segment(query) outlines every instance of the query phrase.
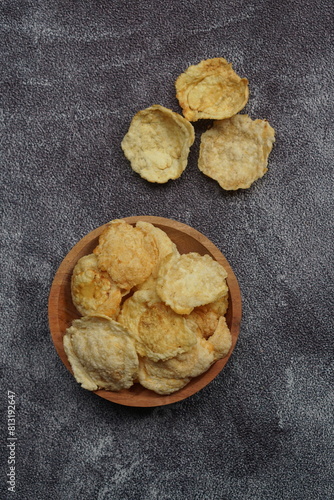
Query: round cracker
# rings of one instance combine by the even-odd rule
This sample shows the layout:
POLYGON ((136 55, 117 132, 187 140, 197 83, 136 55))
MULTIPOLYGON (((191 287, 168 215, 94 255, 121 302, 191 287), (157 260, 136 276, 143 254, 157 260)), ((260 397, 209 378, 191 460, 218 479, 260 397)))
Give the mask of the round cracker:
POLYGON ((141 315, 146 311, 146 307, 150 304, 153 304, 160 300, 154 289, 156 288, 144 288, 136 291, 128 298, 124 302, 121 309, 120 313, 117 318, 117 321, 124 326, 127 330, 131 332, 138 341, 138 326, 141 315))
POLYGON ((160 266, 156 286, 156 290, 161 300, 171 307, 177 314, 190 314, 195 307, 215 301, 226 294, 228 290, 226 281, 227 273, 223 266, 216 261, 209 255, 201 255, 195 252, 191 252, 180 256, 169 255, 163 260, 160 266))
POLYGON ((158 393, 165 395, 170 394, 182 388, 193 378, 200 375, 209 369, 214 362, 226 356, 231 348, 232 342, 232 338, 224 317, 220 317, 215 333, 207 341, 199 335, 196 343, 191 349, 168 360, 164 360, 154 361, 148 358, 139 358, 139 364, 138 381, 145 387, 158 393))
POLYGON ((216 361, 225 357, 226 357, 232 346, 232 336, 227 324, 225 317, 221 316, 219 319, 217 327, 214 333, 206 341, 212 346, 214 355, 214 360, 216 361))
POLYGON ((199 64, 190 66, 187 70, 178 77, 175 83, 176 91, 176 96, 183 110, 184 117, 193 122, 201 119, 212 119, 219 120, 231 117, 243 109, 247 102, 249 97, 248 80, 245 78, 240 78, 232 68, 232 64, 228 63, 224 58, 214 58, 201 61, 199 64))
POLYGON ((125 155, 131 163, 132 169, 149 182, 158 183, 164 183, 171 179, 179 178, 186 167, 190 148, 194 141, 195 136, 193 126, 181 115, 159 105, 154 105, 150 107, 140 111, 133 117, 128 131, 122 141, 121 146, 125 155))
POLYGON ((143 232, 140 228, 134 227, 123 220, 116 219, 110 223, 100 236, 98 245, 94 250, 97 260, 100 269, 108 272, 114 282, 121 288, 125 290, 129 290, 134 286, 142 283, 149 277, 157 262, 158 256, 158 250, 154 238, 149 234, 143 232))
POLYGON ((156 278, 151 274, 148 279, 145 280, 142 284, 138 285, 134 288, 135 291, 140 290, 150 290, 155 291, 156 287, 156 278))
POLYGON ((216 301, 202 306, 195 307, 188 317, 188 319, 191 319, 195 321, 203 337, 206 338, 210 337, 215 331, 218 325, 219 320, 220 316, 224 316, 226 314, 228 307, 228 292, 225 295, 216 301))
POLYGON ((180 255, 175 244, 164 231, 150 223, 142 221, 136 222, 136 226, 140 229, 146 234, 152 236, 156 244, 158 251, 158 258, 155 266, 152 271, 152 277, 156 278, 161 261, 168 255, 171 254, 180 255))
POLYGON ((118 391, 131 387, 138 375, 138 358, 133 337, 124 327, 112 319, 105 316, 86 316, 74 321, 66 331, 63 341, 65 351, 77 382, 85 389, 93 391, 101 388, 113 391, 118 391))
POLYGON ((147 358, 144 360, 140 360, 138 376, 138 380, 142 386, 159 394, 163 395, 167 395, 175 392, 179 390, 185 386, 190 382, 191 378, 173 378, 171 377, 167 378, 156 376, 150 373, 150 366, 152 362, 147 358))
POLYGON ((101 314, 115 318, 119 311, 122 295, 120 288, 112 281, 108 273, 102 271, 98 268, 97 259, 95 254, 91 254, 82 257, 77 263, 74 268, 71 280, 71 287, 72 301, 77 309, 83 316, 101 314))
POLYGON ((214 122, 212 128, 202 134, 198 164, 198 168, 206 175, 216 180, 224 190, 233 190, 249 188, 253 182, 262 177, 267 171, 268 157, 272 149, 275 138, 275 131, 266 120, 257 119, 253 121, 248 115, 237 115, 228 119, 214 122))
POLYGON ((192 346, 196 344, 197 332, 197 325, 186 321, 184 317, 175 313, 172 309, 162 302, 154 290, 150 289, 143 289, 136 292, 124 302, 118 321, 125 326, 128 330, 132 332, 136 340, 136 350, 141 356, 145 356, 154 361, 170 359, 178 354, 188 351, 192 346))

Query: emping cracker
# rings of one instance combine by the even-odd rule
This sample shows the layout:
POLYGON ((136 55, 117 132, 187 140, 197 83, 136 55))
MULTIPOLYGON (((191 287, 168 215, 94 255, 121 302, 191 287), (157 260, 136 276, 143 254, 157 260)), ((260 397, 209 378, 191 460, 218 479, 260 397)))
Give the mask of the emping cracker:
POLYGON ((67 329, 63 341, 65 351, 76 379, 83 388, 93 391, 101 388, 113 391, 117 391, 131 387, 137 377, 138 367, 138 358, 133 337, 124 327, 112 319, 105 316, 85 316, 72 322, 71 326, 67 329))
POLYGON ((191 349, 168 360, 162 360, 155 362, 151 359, 147 358, 140 358, 138 380, 143 386, 160 394, 166 395, 174 392, 185 386, 191 379, 200 375, 209 369, 212 364, 219 359, 226 357, 232 345, 232 339, 231 334, 226 324, 225 318, 221 317, 213 335, 207 341, 198 334, 196 343, 191 349))
POLYGON ((214 58, 201 61, 199 64, 189 66, 187 70, 178 77, 175 83, 176 91, 176 96, 183 110, 183 115, 190 121, 194 122, 200 119, 212 119, 219 120, 231 117, 243 109, 247 102, 249 97, 248 82, 247 78, 240 78, 231 67, 233 66, 223 58, 214 58))
POLYGON ((233 190, 249 188, 253 182, 260 178, 267 172, 268 156, 272 149, 275 138, 275 131, 266 120, 253 120, 247 115, 239 114, 228 119, 214 122, 212 128, 202 134, 198 164, 198 168, 206 175, 216 180, 224 190, 233 190))
POLYGON ((152 235, 147 232, 143 232, 140 228, 134 227, 123 220, 116 219, 110 223, 100 236, 98 246, 94 249, 94 253, 97 257, 98 266, 102 270, 108 272, 114 282, 121 288, 125 290, 129 290, 134 286, 142 283, 149 277, 156 265, 158 258, 158 248, 152 235))
POLYGON ((82 257, 77 263, 74 268, 71 280, 71 291, 73 303, 82 316, 101 314, 115 318, 119 311, 122 298, 121 290, 112 280, 108 273, 99 269, 97 263, 97 258, 95 254, 91 254, 82 257))
POLYGON ((142 221, 136 222, 136 227, 140 229, 145 234, 146 234, 154 239, 156 246, 158 250, 158 256, 156 264, 152 271, 152 277, 156 278, 161 261, 169 254, 180 255, 175 244, 164 231, 159 228, 148 222, 142 221))
POLYGON ((160 266, 157 281, 156 290, 161 299, 174 310, 177 314, 190 314, 193 309, 198 306, 204 305, 219 299, 226 294, 228 289, 226 281, 227 273, 223 266, 216 261, 209 255, 201 255, 195 252, 179 255, 180 256, 169 255, 163 260, 160 266))
POLYGON ((182 388, 193 378, 203 373, 217 360, 227 355, 231 345, 231 336, 224 317, 228 304, 227 271, 209 255, 201 255, 195 252, 181 255, 176 246, 164 231, 147 222, 140 221, 134 226, 121 219, 115 219, 109 223, 100 236, 98 244, 93 253, 80 258, 73 271, 71 286, 73 302, 83 317, 74 321, 66 331, 63 341, 65 351, 76 379, 87 390, 105 389, 116 392, 130 387, 137 382, 159 394, 170 394, 182 388))
POLYGON ((181 115, 169 109, 159 105, 154 105, 150 107, 140 111, 133 117, 128 131, 122 141, 121 146, 125 155, 131 163, 132 169, 149 182, 156 183, 164 183, 171 179, 178 179, 186 167, 190 148, 194 141, 195 137, 193 126, 181 115))
POLYGON ((193 323, 187 322, 184 317, 175 313, 172 309, 162 302, 156 293, 151 290, 139 290, 126 300, 119 316, 118 321, 126 327, 134 336, 136 340, 136 348, 140 356, 144 356, 154 361, 170 359, 180 353, 186 352, 196 343, 197 333, 197 329, 193 323))
POLYGON ((217 328, 220 317, 225 315, 227 311, 228 307, 228 292, 222 297, 216 301, 208 304, 196 307, 193 310, 188 316, 188 318, 194 320, 196 323, 202 336, 205 338, 207 338, 211 336, 217 328))

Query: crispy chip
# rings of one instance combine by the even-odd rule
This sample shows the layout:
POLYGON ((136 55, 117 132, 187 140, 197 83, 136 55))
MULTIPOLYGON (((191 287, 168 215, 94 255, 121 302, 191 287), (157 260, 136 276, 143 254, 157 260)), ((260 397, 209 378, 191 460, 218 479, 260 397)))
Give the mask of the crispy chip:
POLYGON ((197 329, 196 325, 187 322, 185 318, 177 314, 170 308, 162 302, 154 291, 150 290, 141 290, 136 292, 124 302, 118 321, 131 331, 136 339, 136 347, 137 351, 141 356, 145 356, 154 361, 170 359, 180 353, 186 352, 196 343, 197 333, 197 329))
POLYGON ((202 134, 198 167, 203 173, 217 181, 224 190, 232 190, 249 188, 253 182, 260 178, 267 172, 268 156, 272 149, 275 138, 275 131, 266 120, 257 119, 253 121, 248 115, 237 115, 228 119, 214 122, 213 127, 202 134))
POLYGON ((229 302, 229 300, 228 291, 224 296, 219 299, 218 300, 211 303, 206 306, 201 306, 204 309, 206 307, 210 310, 217 314, 219 316, 224 316, 226 313, 228 308, 229 302))
POLYGON ((220 316, 217 327, 214 333, 209 338, 207 341, 213 347, 214 355, 214 360, 216 361, 225 357, 226 357, 232 346, 232 337, 224 316, 220 316))
POLYGON ((226 314, 228 306, 228 292, 223 297, 214 302, 210 303, 206 305, 195 307, 188 317, 189 319, 193 319, 196 323, 200 330, 201 334, 204 338, 208 338, 213 334, 217 327, 220 316, 224 316, 226 314))
POLYGON ((158 258, 155 266, 152 272, 153 277, 156 278, 158 273, 159 266, 163 258, 170 254, 180 255, 176 246, 165 232, 152 224, 144 221, 140 221, 136 223, 136 227, 140 229, 146 234, 152 236, 156 244, 158 251, 158 258))
POLYGON ((125 290, 129 290, 134 286, 144 282, 149 277, 156 265, 158 257, 158 250, 154 238, 149 234, 143 232, 140 228, 134 227, 122 220, 113 220, 107 227, 100 236, 98 245, 94 250, 97 260, 100 269, 108 272, 114 282, 121 288, 125 290))
POLYGON ((113 391, 117 391, 131 387, 138 375, 138 358, 132 336, 124 327, 112 319, 105 316, 86 316, 72 322, 74 323, 67 329, 63 340, 64 348, 76 379, 84 389, 93 391, 102 388, 113 391))
POLYGON ((151 274, 148 279, 147 279, 142 283, 134 287, 134 291, 143 290, 150 290, 155 291, 156 289, 156 278, 151 274))
POLYGON ((160 266, 156 286, 156 290, 161 299, 174 310, 177 314, 190 314, 195 307, 213 302, 226 294, 228 289, 226 281, 227 274, 224 268, 209 255, 201 255, 191 251, 190 253, 177 256, 171 254, 164 258, 160 266))
POLYGON ((98 270, 97 259, 94 253, 80 258, 74 268, 71 280, 71 290, 73 303, 82 316, 101 314, 114 318, 118 314, 122 296, 121 291, 115 283, 114 284, 107 272, 98 270))
POLYGON ((247 78, 240 78, 234 71, 231 64, 227 62, 224 58, 215 58, 204 60, 196 65, 192 65, 183 73, 178 77, 175 83, 176 91, 176 96, 183 110, 184 116, 190 121, 194 122, 200 119, 212 119, 219 120, 231 117, 243 109, 247 102, 249 97, 248 82, 247 78))
POLYGON ((154 361, 145 357, 139 359, 139 368, 138 381, 146 388, 163 395, 170 394, 182 388, 193 378, 200 375, 209 369, 214 362, 226 356, 232 345, 232 338, 224 317, 220 317, 215 333, 207 340, 203 339, 199 334, 196 344, 191 349, 168 360, 164 360, 154 361))
POLYGON ((140 111, 133 117, 128 131, 122 141, 121 146, 125 155, 131 163, 132 169, 149 182, 164 183, 171 179, 179 178, 186 167, 190 148, 194 141, 195 136, 193 126, 179 114, 159 105, 154 105, 150 107, 140 111))
POLYGON ((122 306, 120 313, 117 318, 117 321, 121 324, 137 338, 138 338, 138 326, 140 319, 141 315, 146 311, 146 308, 156 303, 160 300, 158 296, 155 291, 155 288, 150 288, 146 289, 144 288, 134 292, 130 297, 125 300, 122 306))
POLYGON ((191 378, 180 378, 164 377, 157 375, 151 374, 151 368, 155 363, 147 358, 143 358, 145 359, 140 359, 139 366, 139 377, 138 379, 141 385, 147 389, 151 390, 161 395, 167 395, 175 392, 179 390, 185 386, 190 382, 191 378))

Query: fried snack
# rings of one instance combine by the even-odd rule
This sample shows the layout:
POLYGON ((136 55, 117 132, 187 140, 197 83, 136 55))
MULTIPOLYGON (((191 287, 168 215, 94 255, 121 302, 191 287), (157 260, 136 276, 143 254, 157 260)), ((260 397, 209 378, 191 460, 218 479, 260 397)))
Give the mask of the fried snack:
POLYGON ((128 131, 122 141, 121 146, 125 155, 131 163, 132 169, 149 182, 158 183, 164 183, 171 179, 179 178, 186 167, 190 148, 194 141, 195 137, 193 126, 181 115, 159 105, 152 106, 140 111, 133 117, 128 131))
POLYGON ((249 97, 248 80, 237 75, 232 68, 232 64, 228 63, 224 58, 215 58, 204 60, 196 65, 192 65, 183 73, 178 77, 175 83, 176 91, 176 96, 183 111, 183 115, 190 121, 194 122, 200 119, 212 119, 219 120, 231 117, 243 109, 247 102, 249 97))
POLYGON ((190 253, 177 256, 171 254, 164 258, 159 269, 156 286, 156 290, 161 300, 171 307, 177 314, 190 314, 195 307, 207 304, 215 301, 222 297, 227 293, 228 289, 226 281, 227 273, 223 266, 216 261, 209 255, 201 255, 195 252, 190 253))
MULTIPOLYGON (((181 389, 185 386, 191 381, 191 377, 180 378, 176 378, 172 376, 172 372, 170 372, 168 378, 160 375, 155 363, 147 358, 139 359, 139 377, 138 379, 140 384, 147 389, 151 390, 161 395, 167 395, 177 391, 181 389), (156 370, 158 373, 156 374, 156 370)), ((163 362, 161 361, 158 363, 167 363, 168 361, 163 362)), ((182 360, 180 359, 179 363, 182 365, 182 360)), ((168 367, 164 370, 168 372, 168 367)))
POLYGON ((65 351, 77 382, 85 389, 93 391, 101 388, 113 391, 118 391, 131 387, 138 375, 138 360, 133 337, 124 327, 112 319, 105 316, 86 316, 74 321, 66 331, 63 341, 65 351))
POLYGON ((245 189, 250 187, 253 182, 260 178, 267 172, 268 156, 272 149, 275 138, 275 131, 266 120, 257 119, 253 121, 248 115, 237 115, 228 119, 214 122, 213 127, 202 134, 198 164, 198 168, 206 175, 216 180, 224 190, 230 190, 245 189))
POLYGON ((228 307, 228 292, 223 297, 214 302, 210 303, 206 305, 195 307, 192 312, 187 317, 195 321, 203 337, 207 338, 211 336, 217 328, 220 317, 225 315, 227 311, 228 307))
POLYGON ((156 288, 156 278, 153 277, 153 274, 151 274, 148 279, 147 279, 141 284, 134 287, 134 291, 145 290, 150 290, 155 292, 156 288))
POLYGON ((168 360, 162 360, 155 362, 147 358, 139 358, 139 370, 138 379, 141 385, 159 394, 165 395, 170 394, 180 389, 190 382, 192 378, 200 375, 209 369, 212 364, 219 359, 226 357, 232 345, 232 338, 224 317, 221 317, 214 333, 207 341, 200 336, 197 337, 196 345, 186 352, 178 355, 168 360))
POLYGON ((141 290, 136 292, 124 302, 118 321, 127 329, 132 332, 136 340, 136 349, 139 355, 147 357, 154 361, 170 359, 178 354, 188 351, 196 343, 197 333, 197 327, 195 323, 187 322, 183 316, 177 314, 170 308, 161 301, 155 291, 149 290, 141 290))
POLYGON ((97 257, 98 266, 102 270, 108 272, 112 279, 118 286, 124 290, 129 290, 134 286, 144 282, 149 277, 156 265, 158 258, 158 250, 154 239, 152 235, 145 233, 138 227, 134 227, 122 220, 116 219, 110 223, 100 236, 98 246, 94 249, 94 253, 97 257))
POLYGON ((209 344, 213 347, 214 353, 214 361, 224 358, 228 353, 231 348, 232 344, 232 337, 224 316, 220 316, 217 327, 214 333, 210 336, 208 340, 209 344))
POLYGON ((180 255, 176 246, 165 232, 159 228, 150 223, 142 221, 136 222, 136 226, 140 229, 146 234, 152 236, 154 240, 158 250, 158 258, 155 266, 152 271, 152 275, 155 279, 157 277, 158 271, 160 264, 164 257, 170 254, 180 255))
POLYGON ((72 300, 79 313, 84 316, 89 316, 101 314, 115 318, 119 311, 122 295, 120 288, 114 283, 106 272, 99 269, 97 263, 97 258, 93 253, 82 257, 77 263, 74 268, 71 280, 71 288, 72 300))

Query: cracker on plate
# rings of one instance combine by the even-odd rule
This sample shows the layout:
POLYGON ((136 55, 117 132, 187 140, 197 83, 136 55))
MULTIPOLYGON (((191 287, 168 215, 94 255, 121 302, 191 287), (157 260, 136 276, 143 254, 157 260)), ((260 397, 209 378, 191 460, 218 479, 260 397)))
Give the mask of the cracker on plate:
POLYGON ((226 294, 228 290, 226 281, 227 273, 223 266, 216 261, 209 255, 201 255, 195 252, 179 255, 168 255, 162 262, 160 266, 157 279, 156 290, 161 300, 171 307, 177 314, 190 314, 193 309, 198 306, 204 305, 217 300, 226 294))
POLYGON ((168 360, 164 360, 154 361, 146 357, 139 358, 139 368, 138 379, 141 385, 160 394, 165 395, 173 393, 188 384, 191 379, 200 375, 209 369, 212 364, 219 359, 226 357, 232 345, 232 337, 226 323, 225 318, 221 317, 215 331, 211 337, 206 340, 198 334, 196 343, 191 349, 168 360))
POLYGON ((210 129, 202 134, 198 164, 198 168, 206 175, 216 180, 224 190, 233 190, 249 188, 253 182, 260 178, 267 172, 268 156, 272 149, 275 138, 275 131, 266 120, 253 120, 247 115, 239 114, 228 119, 215 121, 210 129))
POLYGON ((187 164, 190 147, 193 144, 195 137, 193 126, 181 115, 169 109, 159 105, 154 105, 150 107, 140 111, 133 117, 128 131, 122 141, 121 146, 125 155, 131 163, 132 169, 149 182, 156 183, 164 183, 171 179, 177 179, 185 169, 187 164))
POLYGON ((139 355, 147 357, 154 361, 170 359, 180 353, 186 352, 196 343, 197 333, 197 326, 192 323, 186 321, 184 317, 175 313, 172 309, 162 302, 154 290, 138 290, 124 302, 118 321, 127 329, 132 332, 136 340, 136 349, 139 355))
POLYGON ((188 318, 194 320, 196 323, 202 336, 205 338, 207 338, 211 336, 217 328, 220 317, 225 315, 227 311, 228 307, 228 292, 222 297, 216 301, 208 304, 196 307, 193 310, 188 316, 188 318))
POLYGON ((154 239, 156 246, 158 250, 158 256, 156 264, 152 271, 152 275, 155 279, 157 276, 158 270, 161 262, 167 255, 172 254, 178 255, 179 253, 175 244, 164 231, 159 228, 148 222, 142 221, 136 222, 136 227, 143 231, 145 235, 146 234, 150 236, 154 239))
POLYGON ((93 391, 101 388, 113 391, 117 391, 131 387, 138 375, 138 358, 133 337, 123 326, 106 316, 86 316, 73 321, 71 326, 67 329, 63 339, 64 348, 75 377, 84 389, 93 391))
POLYGON ((147 232, 142 231, 139 227, 134 227, 123 220, 119 219, 114 219, 100 235, 98 245, 93 251, 97 258, 98 265, 101 270, 108 272, 114 282, 123 290, 129 290, 133 287, 144 282, 149 277, 156 265, 158 258, 158 249, 155 240, 152 235, 147 232))
POLYGON ((111 279, 108 273, 99 269, 97 263, 97 258, 95 254, 91 254, 81 257, 73 269, 71 281, 71 291, 73 303, 82 316, 101 314, 115 318, 119 311, 122 298, 122 294, 120 289, 111 279))
POLYGON ((231 67, 233 66, 223 58, 214 58, 201 61, 196 65, 189 66, 187 70, 178 77, 175 83, 176 91, 176 96, 182 108, 184 116, 190 121, 194 122, 200 119, 214 119, 219 120, 231 117, 243 109, 247 102, 249 97, 248 80, 245 78, 240 78, 231 67))

